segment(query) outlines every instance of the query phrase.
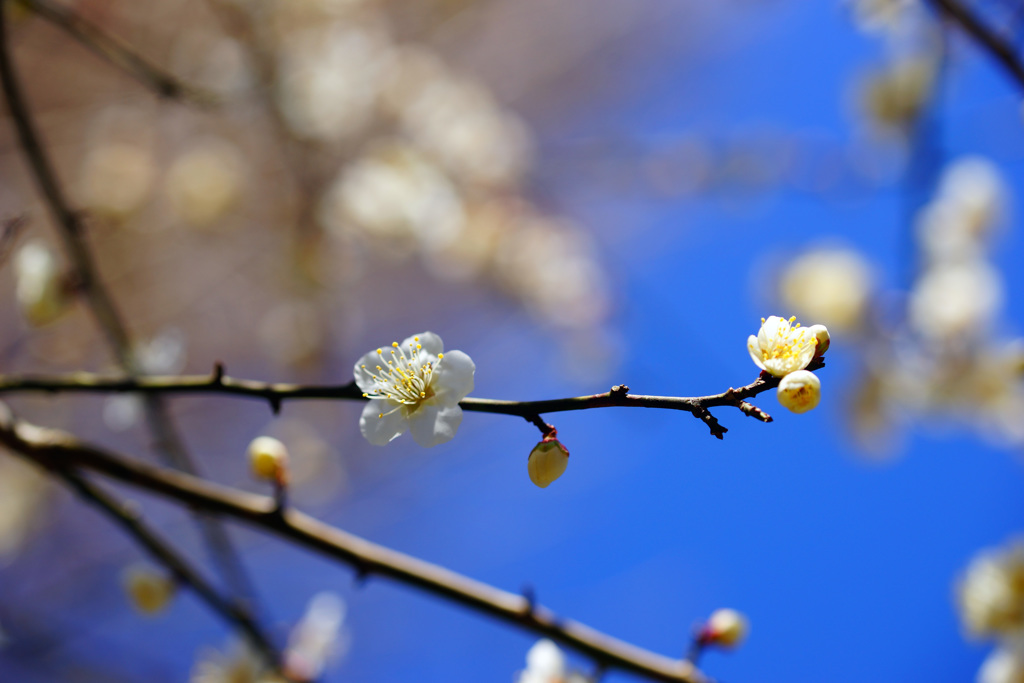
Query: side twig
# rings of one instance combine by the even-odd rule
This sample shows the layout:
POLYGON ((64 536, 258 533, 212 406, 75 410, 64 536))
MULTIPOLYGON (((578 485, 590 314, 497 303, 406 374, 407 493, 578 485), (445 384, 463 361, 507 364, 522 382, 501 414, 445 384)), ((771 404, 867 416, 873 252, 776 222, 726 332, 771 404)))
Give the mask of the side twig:
POLYGON ((0 444, 45 468, 58 471, 74 468, 87 469, 209 513, 233 518, 350 565, 360 577, 379 576, 389 578, 559 642, 593 659, 600 665, 637 674, 653 680, 698 683, 707 680, 690 662, 668 658, 619 640, 577 622, 564 619, 523 596, 503 591, 443 568, 349 534, 291 508, 280 511, 272 497, 255 495, 209 482, 178 471, 163 469, 85 444, 66 432, 39 427, 17 420, 5 406, 0 406, 0 444))
POLYGON ((85 500, 93 504, 117 524, 157 561, 165 567, 179 584, 187 586, 215 613, 219 615, 229 624, 245 634, 255 649, 264 659, 267 665, 276 670, 280 667, 280 655, 275 646, 243 606, 224 597, 167 543, 144 523, 137 512, 90 482, 73 469, 65 467, 54 471, 85 500))
MULTIPOLYGON (((79 289, 117 361, 127 374, 136 375, 139 371, 128 332, 110 294, 99 276, 98 269, 84 237, 84 226, 78 214, 71 209, 63 191, 52 163, 40 140, 13 62, 7 36, 6 11, 9 2, 0 0, 0 82, 22 151, 54 220, 73 268, 79 289)), ((156 450, 165 461, 180 469, 195 473, 196 469, 160 397, 146 396, 144 406, 147 420, 155 440, 156 450)), ((243 566, 226 532, 216 524, 198 517, 198 525, 214 561, 227 581, 250 600, 254 600, 254 593, 243 566)))
POLYGON ((186 83, 145 59, 119 39, 105 33, 69 8, 46 0, 16 0, 40 17, 64 31, 92 52, 123 71, 162 98, 181 100, 206 107, 218 104, 220 99, 214 94, 186 83))
MULTIPOLYGON (((110 393, 129 392, 149 395, 172 394, 219 394, 267 401, 275 411, 287 400, 315 399, 365 401, 361 391, 353 382, 341 385, 310 385, 264 382, 227 376, 219 363, 211 375, 114 377, 90 373, 78 373, 62 376, 0 376, 0 394, 27 392, 71 393, 110 393)), ((688 412, 708 424, 712 434, 721 439, 727 430, 709 412, 708 408, 728 406, 737 408, 744 414, 763 422, 772 422, 772 416, 746 400, 778 386, 779 379, 763 372, 756 380, 742 387, 711 395, 694 397, 677 397, 628 394, 628 386, 616 385, 609 392, 575 397, 534 401, 516 401, 468 397, 459 404, 465 411, 520 416, 535 424, 543 434, 549 427, 538 416, 550 413, 613 407, 634 407, 678 410, 688 412)), ((807 368, 812 371, 825 367, 824 359, 818 356, 807 368)))
POLYGON ((974 41, 1003 67, 1020 86, 1024 87, 1024 65, 1018 52, 1011 42, 1004 39, 987 26, 971 9, 957 0, 927 0, 939 13, 957 23, 974 41))

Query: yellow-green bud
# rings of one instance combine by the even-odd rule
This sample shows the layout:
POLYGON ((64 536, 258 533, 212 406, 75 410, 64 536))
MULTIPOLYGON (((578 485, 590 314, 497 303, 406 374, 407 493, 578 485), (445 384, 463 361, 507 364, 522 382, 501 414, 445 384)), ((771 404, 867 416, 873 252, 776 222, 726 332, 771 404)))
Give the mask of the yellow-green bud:
POLYGON ((795 413, 805 413, 816 407, 820 401, 821 391, 821 386, 819 378, 811 372, 806 370, 800 370, 788 374, 779 382, 777 393, 779 403, 795 413))
POLYGON ((543 440, 535 446, 529 455, 528 470, 531 481, 538 487, 545 488, 562 475, 566 469, 569 456, 568 450, 556 439, 543 440))
POLYGON ((147 615, 154 615, 164 610, 169 603, 176 590, 176 584, 170 577, 144 565, 132 565, 124 570, 122 574, 122 583, 134 607, 141 613, 147 615))
POLYGON ((274 481, 282 484, 286 483, 288 462, 289 455, 287 449, 283 443, 277 439, 267 436, 261 436, 254 439, 247 448, 252 472, 258 478, 274 481))

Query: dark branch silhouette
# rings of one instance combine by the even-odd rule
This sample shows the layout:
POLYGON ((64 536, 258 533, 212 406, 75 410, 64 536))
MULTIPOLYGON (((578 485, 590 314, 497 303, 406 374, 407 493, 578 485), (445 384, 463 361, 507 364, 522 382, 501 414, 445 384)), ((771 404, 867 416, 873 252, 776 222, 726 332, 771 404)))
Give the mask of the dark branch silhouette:
POLYGON ((69 433, 33 425, 16 419, 7 407, 0 405, 0 444, 40 466, 58 472, 79 468, 93 471, 122 482, 149 491, 210 514, 233 518, 350 565, 360 577, 381 576, 403 583, 559 642, 589 657, 602 666, 631 672, 654 680, 696 683, 707 680, 689 661, 672 659, 624 642, 579 623, 562 618, 524 596, 506 592, 419 559, 376 544, 330 526, 292 508, 281 508, 273 497, 261 496, 226 487, 177 471, 159 468, 83 443, 69 433))
MULTIPOLYGON (((284 401, 306 399, 366 401, 355 382, 339 385, 309 385, 263 382, 226 376, 222 365, 218 365, 210 375, 113 377, 89 373, 76 373, 64 376, 0 376, 0 394, 23 392, 109 393, 128 392, 150 395, 169 394, 223 394, 267 401, 276 412, 284 401)), ((466 411, 518 416, 536 424, 543 434, 549 426, 539 419, 541 414, 611 407, 636 407, 687 411, 707 424, 712 434, 721 440, 727 430, 708 410, 714 407, 731 406, 762 422, 772 422, 772 416, 746 400, 778 386, 780 379, 762 372, 759 377, 748 385, 717 394, 695 397, 650 396, 629 394, 629 387, 619 384, 606 393, 566 398, 534 401, 515 401, 468 397, 458 404, 466 411)), ((824 358, 816 357, 806 369, 816 370, 825 366, 824 358)))
POLYGON ((1024 64, 1019 53, 1012 43, 1003 38, 990 28, 968 7, 957 0, 927 0, 940 14, 956 23, 984 50, 1002 66, 1019 85, 1024 86, 1024 64))

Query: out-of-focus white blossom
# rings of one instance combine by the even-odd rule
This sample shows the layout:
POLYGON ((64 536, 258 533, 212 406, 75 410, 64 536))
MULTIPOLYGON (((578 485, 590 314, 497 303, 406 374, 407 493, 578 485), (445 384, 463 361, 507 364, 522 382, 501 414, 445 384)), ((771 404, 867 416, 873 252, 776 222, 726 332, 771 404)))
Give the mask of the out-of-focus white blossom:
POLYGON ((260 321, 258 333, 261 344, 268 355, 275 360, 287 365, 299 365, 313 361, 323 350, 327 333, 319 310, 315 305, 305 300, 296 299, 280 303, 270 308, 260 321))
POLYGON ((290 34, 280 53, 277 70, 277 103, 292 133, 298 138, 321 142, 334 142, 357 134, 370 122, 380 87, 390 60, 390 41, 376 25, 360 22, 349 25, 335 24, 328 30, 308 29, 290 34))
POLYGON ((540 488, 545 488, 560 477, 566 470, 570 453, 558 440, 553 438, 543 440, 534 447, 529 455, 528 462, 528 471, 531 481, 540 488))
POLYGON ((888 64, 884 68, 869 75, 863 89, 863 107, 874 121, 884 127, 902 130, 914 120, 930 96, 936 79, 937 62, 932 56, 920 54, 900 58, 888 64))
POLYGON ((380 348, 365 354, 354 367, 355 381, 369 401, 360 418, 360 429, 364 437, 373 445, 384 445, 408 430, 419 445, 429 447, 446 442, 453 438, 462 420, 462 410, 458 404, 473 389, 475 365, 468 355, 458 350, 443 353, 443 342, 439 336, 431 332, 424 332, 405 339, 400 345, 396 342, 386 349, 380 348))
POLYGON ((850 0, 854 21, 860 30, 867 32, 874 32, 892 30, 898 26, 901 20, 917 8, 917 0, 850 0))
POLYGON ((910 295, 909 306, 909 322, 916 331, 929 338, 941 341, 980 337, 988 330, 1003 301, 1003 286, 998 272, 986 262, 978 260, 964 263, 956 263, 930 269, 916 282, 910 295))
POLYGON ((1012 640, 1001 644, 986 658, 977 674, 976 683, 1024 683, 1024 645, 1019 636, 1012 640))
POLYGON ((863 257, 853 250, 838 248, 826 248, 808 252, 790 262, 779 281, 782 303, 803 317, 822 321, 831 328, 842 331, 849 331, 859 327, 866 311, 872 285, 871 272, 863 257))
POLYGON ((189 679, 189 683, 284 683, 283 679, 267 671, 259 655, 248 646, 236 642, 229 646, 226 653, 209 649, 202 654, 194 666, 189 679))
POLYGON ((517 683, 561 683, 567 672, 567 660, 565 655, 555 643, 547 639, 542 639, 533 645, 527 653, 526 658, 527 667, 520 674, 517 683))
POLYGON ((249 445, 247 450, 251 470, 256 477, 285 484, 287 480, 289 456, 288 449, 280 440, 267 436, 261 436, 254 439, 249 445))
POLYGON ((1024 544, 1015 542, 1007 547, 982 552, 972 560, 957 587, 957 596, 962 622, 968 633, 975 636, 1004 635, 1024 628, 1024 544))
POLYGON ((386 246, 400 253, 419 248, 429 251, 442 249, 460 238, 464 227, 464 214, 461 200, 455 187, 443 172, 412 147, 397 141, 382 141, 373 146, 368 154, 348 167, 330 189, 321 207, 320 218, 327 227, 345 231, 346 218, 372 236, 385 241, 386 246))
POLYGON ((449 77, 430 80, 403 111, 401 117, 405 132, 458 178, 486 185, 506 185, 517 182, 529 163, 531 146, 526 128, 515 116, 502 110, 485 88, 468 80, 449 77))
POLYGON ((972 156, 959 159, 947 166, 940 181, 937 196, 943 200, 951 203, 961 215, 966 231, 981 238, 1005 215, 1007 202, 1007 190, 1001 175, 993 163, 983 157, 972 156))
POLYGON ((797 370, 784 376, 778 385, 777 394, 779 403, 791 411, 799 414, 807 412, 813 409, 819 404, 821 396, 821 388, 820 379, 812 372, 805 370, 797 370))
POLYGON ((318 680, 330 662, 343 654, 344 646, 342 630, 346 609, 345 604, 339 596, 330 592, 321 592, 314 596, 310 602, 304 615, 291 632, 284 655, 284 673, 288 678, 299 681, 313 681, 318 680))
POLYGON ((187 341, 185 333, 178 327, 169 327, 162 330, 150 340, 136 344, 134 350, 134 356, 137 367, 142 372, 148 374, 176 374, 184 368, 187 360, 187 341))
POLYGON ((93 212, 115 219, 124 219, 142 207, 149 197, 156 171, 151 151, 146 146, 127 142, 111 142, 95 146, 87 153, 80 170, 79 186, 83 203, 93 212))
POLYGON ((122 573, 122 584, 133 605, 140 613, 151 616, 163 611, 174 596, 177 586, 175 581, 165 573, 157 571, 150 566, 138 564, 127 567, 122 573))
POLYGON ((236 150, 222 141, 208 140, 185 152, 173 161, 167 173, 165 189, 172 208, 183 220, 196 227, 206 227, 218 222, 237 202, 241 193, 243 170, 243 164, 236 150))
POLYGON ((41 326, 56 320, 67 308, 69 296, 60 267, 55 256, 43 242, 34 239, 21 247, 16 254, 14 261, 16 285, 16 297, 21 313, 32 326, 41 326))
POLYGON ((802 328, 798 322, 794 328, 795 316, 787 320, 777 316, 771 316, 766 320, 762 318, 762 324, 757 336, 751 335, 748 339, 748 350, 754 363, 761 369, 777 377, 781 377, 806 367, 813 358, 817 342, 813 333, 807 328, 802 328))
POLYGON ((23 546, 42 521, 49 489, 49 481, 35 467, 4 455, 0 460, 0 565, 12 558, 23 546))

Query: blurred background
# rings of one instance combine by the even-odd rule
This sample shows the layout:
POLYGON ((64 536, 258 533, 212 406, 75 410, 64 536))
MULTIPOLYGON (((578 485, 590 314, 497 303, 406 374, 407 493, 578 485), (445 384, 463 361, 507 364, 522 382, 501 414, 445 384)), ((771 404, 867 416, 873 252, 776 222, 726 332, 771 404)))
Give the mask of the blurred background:
MULTIPOLYGON (((205 373, 219 360, 233 376, 275 381, 344 384, 364 352, 428 329, 477 363, 475 397, 528 400, 601 392, 620 382, 641 394, 700 395, 746 384, 758 376, 743 343, 772 314, 828 325, 833 336, 818 410, 789 414, 769 392, 754 401, 776 418, 767 426, 730 409, 714 411, 729 431, 721 443, 685 413, 615 409, 548 415, 572 455, 565 475, 545 490, 532 485, 525 466, 537 429, 519 418, 467 413, 455 440, 425 451, 405 436, 382 448, 369 445, 357 430, 361 404, 291 401, 275 418, 264 403, 217 396, 173 398, 170 410, 204 477, 267 494, 247 469, 246 446, 259 434, 282 439, 294 458, 292 503, 333 525, 513 592, 529 590, 554 611, 668 656, 683 656, 695 626, 719 606, 737 608, 751 619, 750 639, 734 653, 708 652, 700 665, 722 681, 972 680, 988 657, 986 683, 1024 678, 1012 637, 1024 621, 1024 562, 1012 539, 1023 531, 1024 295, 1017 189, 1024 178, 1021 88, 974 41, 914 0, 832 2, 631 0, 166 0, 144 3, 80 0, 62 5, 216 101, 163 100, 25 6, 8 7, 10 42, 38 125, 130 331, 136 364, 149 373, 205 373)), ((216 681, 217 663, 233 656, 230 632, 185 589, 158 616, 140 616, 122 585, 143 554, 96 512, 6 453, 0 458, 0 681, 216 681)), ((317 594, 339 628, 323 681, 515 681, 536 638, 387 580, 356 581, 352 570, 240 527, 229 527, 260 597, 259 613, 283 644, 317 594)), ((0 218, 25 217, 0 274, 0 372, 119 371, 88 310, 67 288, 68 263, 8 121, 0 129, 0 218)), ((133 396, 19 395, 8 400, 21 416, 141 458, 152 457, 143 405, 133 396)), ((205 563, 203 544, 189 515, 163 501, 120 488, 185 553, 205 563)), ((1021 6, 999 0, 965 4, 1010 45, 1024 36, 1021 6)), ((593 665, 570 654, 571 664, 589 675, 593 665)), ((640 680, 612 670, 602 681, 640 680)))

